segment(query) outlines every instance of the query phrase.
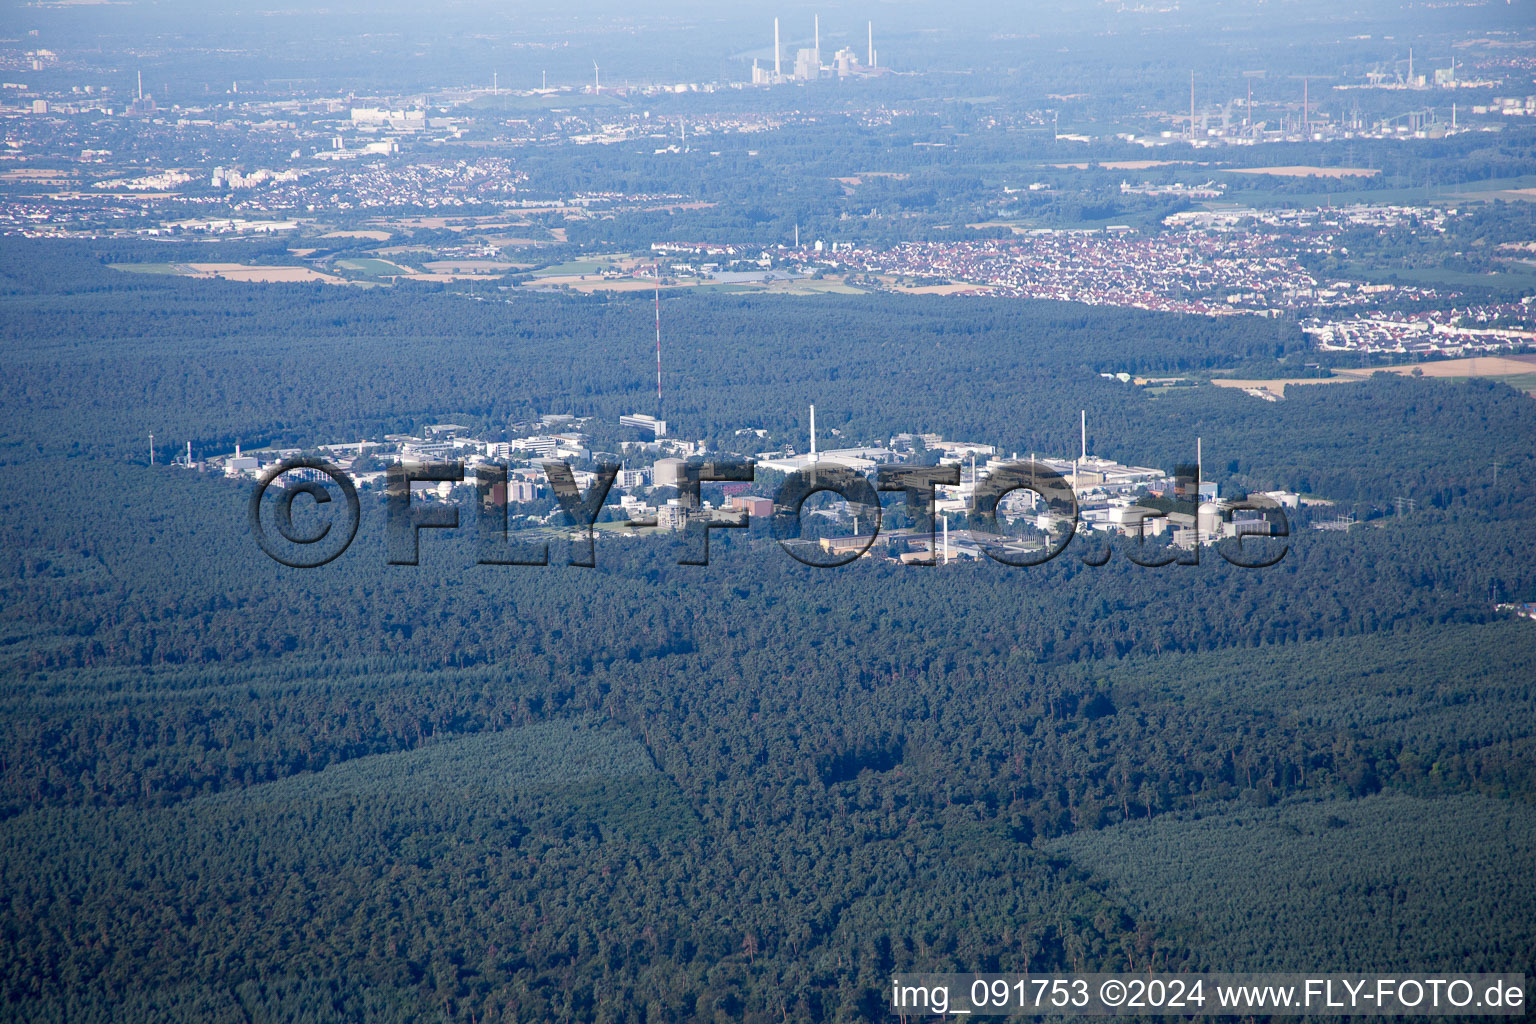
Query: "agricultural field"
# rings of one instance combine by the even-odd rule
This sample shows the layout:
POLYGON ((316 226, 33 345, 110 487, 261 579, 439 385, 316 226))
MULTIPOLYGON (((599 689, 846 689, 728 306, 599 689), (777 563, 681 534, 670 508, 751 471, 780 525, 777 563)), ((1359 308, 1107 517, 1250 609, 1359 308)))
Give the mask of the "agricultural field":
POLYGON ((1287 397, 1287 389, 1302 386, 1354 383, 1380 373, 1425 377, 1449 381, 1463 381, 1476 378, 1497 379, 1527 393, 1536 392, 1536 356, 1487 356, 1383 366, 1348 368, 1334 368, 1334 376, 1264 379, 1214 377, 1209 382, 1219 388, 1263 391, 1282 399, 1287 397))
POLYGON ((1294 386, 1344 383, 1352 382, 1353 378, 1345 377, 1304 377, 1302 378, 1270 379, 1253 379, 1213 378, 1210 383, 1222 388, 1265 391, 1279 398, 1285 398, 1286 388, 1294 386))
POLYGON ((183 266, 178 264, 164 262, 162 263, 115 263, 110 265, 112 269, 124 272, 142 274, 165 275, 185 275, 187 272, 183 266))
POLYGON ((359 239, 377 241, 387 241, 393 236, 390 232, 379 230, 363 230, 354 229, 350 230, 333 230, 317 236, 323 239, 359 239))
POLYGON ((1383 267, 1359 261, 1349 261, 1344 264, 1350 274, 1369 282, 1412 284, 1440 288, 1487 288, 1520 293, 1529 293, 1536 289, 1536 268, 1521 261, 1500 261, 1504 269, 1494 272, 1476 272, 1440 267, 1383 267))
POLYGON ((848 295, 864 294, 867 290, 847 284, 843 277, 828 277, 821 279, 807 279, 780 281, 770 281, 755 285, 747 284, 748 289, 773 293, 801 295, 837 294, 848 295))
POLYGON ((502 274, 518 270, 526 269, 531 265, 497 260, 434 260, 421 264, 426 271, 434 273, 493 274, 502 274))
POLYGON ((613 262, 614 258, 594 258, 568 261, 544 267, 534 272, 537 277, 550 276, 567 277, 598 274, 614 269, 613 262))
POLYGON ((1101 161, 1095 165, 1087 162, 1055 163, 1048 165, 1056 169, 1069 169, 1086 170, 1093 166, 1097 166, 1107 170, 1143 170, 1156 167, 1194 164, 1194 161, 1150 159, 1146 160, 1119 160, 1101 161))
POLYGON ((389 260, 374 258, 349 258, 336 261, 338 266, 347 270, 373 277, 384 277, 407 276, 417 273, 411 268, 389 260))
POLYGON ((1528 394, 1536 395, 1536 356, 1517 356, 1504 357, 1485 356, 1373 368, 1343 369, 1335 371, 1343 376, 1329 379, 1361 379, 1380 372, 1408 375, 1415 375, 1451 381, 1478 378, 1494 378, 1528 394))
POLYGON ((345 279, 306 267, 290 266, 266 266, 235 263, 121 263, 112 265, 114 269, 132 273, 180 276, 206 279, 215 278, 228 281, 256 283, 298 283, 321 282, 332 284, 346 284, 345 279))
POLYGON ((1306 165, 1292 165, 1249 168, 1228 167, 1220 169, 1225 173, 1264 175, 1270 175, 1278 177, 1360 178, 1373 177, 1381 173, 1379 169, 1369 168, 1326 167, 1306 165))
POLYGON ((1536 175, 1527 175, 1518 178, 1494 179, 1479 183, 1475 188, 1459 188, 1452 193, 1455 197, 1469 200, 1480 201, 1536 202, 1536 175))

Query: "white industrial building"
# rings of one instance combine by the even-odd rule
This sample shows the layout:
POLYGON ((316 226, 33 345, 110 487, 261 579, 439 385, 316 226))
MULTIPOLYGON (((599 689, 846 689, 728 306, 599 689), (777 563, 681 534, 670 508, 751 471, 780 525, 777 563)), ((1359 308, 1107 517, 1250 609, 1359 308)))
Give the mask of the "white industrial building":
POLYGON ((650 431, 655 438, 665 437, 667 431, 667 422, 650 415, 639 413, 620 415, 619 421, 620 425, 650 431))

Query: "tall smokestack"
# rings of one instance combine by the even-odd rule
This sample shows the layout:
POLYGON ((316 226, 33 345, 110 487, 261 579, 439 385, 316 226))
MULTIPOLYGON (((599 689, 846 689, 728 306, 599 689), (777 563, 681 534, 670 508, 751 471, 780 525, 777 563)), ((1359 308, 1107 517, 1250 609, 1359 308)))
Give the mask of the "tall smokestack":
POLYGON ((142 81, 142 70, 137 73, 137 97, 141 102, 143 98, 142 81))
POLYGON ((1086 411, 1082 410, 1080 414, 1081 418, 1081 452, 1080 457, 1083 461, 1087 459, 1086 438, 1086 411))
POLYGON ((817 451, 816 442, 815 409, 814 403, 810 407, 810 453, 814 462, 817 451))
POLYGON ((819 68, 820 62, 819 37, 819 14, 814 16, 814 52, 816 55, 816 60, 819 68))
POLYGON ((779 18, 775 17, 774 22, 774 65, 776 78, 781 76, 780 47, 779 18))
POLYGON ((867 49, 868 47, 868 63, 870 67, 874 67, 874 50, 872 40, 872 21, 870 21, 867 28, 868 36, 867 49))
POLYGON ((1189 137, 1192 142, 1195 137, 1196 112, 1195 95, 1195 73, 1192 69, 1190 77, 1190 109, 1189 137))

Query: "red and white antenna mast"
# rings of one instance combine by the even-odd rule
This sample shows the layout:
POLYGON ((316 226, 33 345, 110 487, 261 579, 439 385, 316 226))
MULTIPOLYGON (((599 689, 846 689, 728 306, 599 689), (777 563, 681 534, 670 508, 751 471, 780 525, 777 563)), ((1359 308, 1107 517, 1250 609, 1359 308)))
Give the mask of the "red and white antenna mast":
POLYGON ((657 396, 657 410, 656 415, 659 420, 662 416, 662 370, 660 308, 659 304, 660 290, 660 281, 659 262, 653 265, 655 273, 655 322, 656 344, 657 396))

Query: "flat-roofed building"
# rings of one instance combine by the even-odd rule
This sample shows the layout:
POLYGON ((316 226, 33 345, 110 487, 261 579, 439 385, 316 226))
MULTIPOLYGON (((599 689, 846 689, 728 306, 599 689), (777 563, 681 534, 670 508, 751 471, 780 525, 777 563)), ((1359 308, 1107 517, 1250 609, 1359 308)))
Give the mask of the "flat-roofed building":
POLYGON ((621 469, 617 475, 616 482, 619 487, 626 490, 645 486, 650 477, 650 471, 643 469, 621 469))
POLYGON ((665 436, 667 431, 667 425, 665 421, 649 415, 640 413, 635 413, 620 416, 619 421, 620 425, 650 431, 654 437, 659 438, 665 436))
POLYGON ((561 444, 561 439, 553 436, 537 436, 517 439, 510 442, 510 448, 520 450, 539 457, 553 457, 561 444))
POLYGON ((770 498, 746 495, 738 495, 728 498, 728 507, 746 511, 751 518, 757 518, 768 519, 773 515, 773 503, 770 498))

